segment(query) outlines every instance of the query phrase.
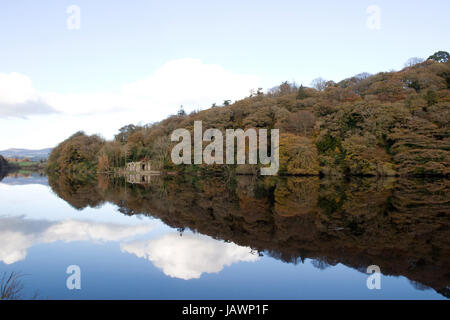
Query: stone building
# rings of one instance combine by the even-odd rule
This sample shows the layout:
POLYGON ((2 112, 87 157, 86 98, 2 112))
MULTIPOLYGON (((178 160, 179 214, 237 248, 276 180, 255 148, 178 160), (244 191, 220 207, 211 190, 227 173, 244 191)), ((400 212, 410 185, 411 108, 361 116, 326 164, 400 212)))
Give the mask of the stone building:
POLYGON ((151 170, 151 166, 149 161, 140 161, 138 162, 133 162, 127 163, 126 168, 127 171, 132 172, 138 172, 136 173, 143 172, 150 172, 151 170))
POLYGON ((134 184, 149 184, 151 180, 151 175, 147 174, 128 174, 127 173, 126 178, 127 183, 134 184))
POLYGON ((161 173, 158 171, 152 171, 151 166, 149 161, 141 161, 137 162, 133 162, 127 163, 125 170, 121 170, 121 174, 126 177, 127 183, 138 184, 149 184, 151 180, 151 176, 159 175, 161 173))

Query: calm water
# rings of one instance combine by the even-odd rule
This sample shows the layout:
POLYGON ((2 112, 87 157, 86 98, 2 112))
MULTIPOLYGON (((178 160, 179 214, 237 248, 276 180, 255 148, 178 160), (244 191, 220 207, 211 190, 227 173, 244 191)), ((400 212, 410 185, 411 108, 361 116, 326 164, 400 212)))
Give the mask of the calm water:
POLYGON ((29 298, 36 294, 43 299, 447 299, 450 284, 449 180, 433 180, 359 179, 347 181, 312 178, 277 178, 255 179, 250 177, 218 178, 181 177, 166 179, 154 177, 147 184, 130 184, 124 179, 101 177, 97 180, 81 181, 73 177, 47 177, 34 174, 30 176, 6 176, 0 183, 0 274, 14 271, 23 275, 23 298, 29 298), (77 264, 81 270, 81 290, 68 290, 66 286, 66 267, 77 264), (368 276, 365 272, 368 265, 379 265, 381 273, 381 290, 369 290, 365 284, 368 276))

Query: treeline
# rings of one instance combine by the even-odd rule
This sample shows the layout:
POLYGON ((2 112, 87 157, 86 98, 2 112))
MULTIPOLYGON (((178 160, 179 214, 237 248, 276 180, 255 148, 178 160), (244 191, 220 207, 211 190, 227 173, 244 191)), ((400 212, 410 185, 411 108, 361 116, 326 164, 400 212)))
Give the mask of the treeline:
POLYGON ((8 161, 8 159, 4 158, 1 154, 0 156, 0 173, 6 173, 10 171, 19 170, 20 168, 20 166, 16 163, 8 161))
POLYGON ((179 127, 193 131, 194 121, 203 120, 203 128, 231 129, 266 128, 280 129, 280 174, 291 175, 422 175, 448 175, 450 159, 449 123, 450 113, 450 69, 447 52, 439 51, 423 62, 409 60, 408 66, 397 72, 383 72, 373 75, 363 73, 339 82, 316 79, 310 88, 286 82, 263 93, 260 89, 249 96, 232 104, 225 100, 223 107, 214 105, 210 109, 186 114, 181 108, 179 113, 160 122, 143 126, 129 125, 121 128, 113 141, 106 141, 97 136, 88 136, 81 132, 74 135, 55 148, 49 158, 49 171, 85 172, 94 171, 106 172, 124 166, 127 162, 145 159, 150 161, 161 170, 176 171, 209 170, 243 173, 257 173, 259 165, 227 166, 176 166, 171 162, 170 153, 174 144, 170 140, 171 133, 179 127))
POLYGON ((3 172, 7 170, 8 168, 8 163, 5 158, 1 155, 0 156, 0 172, 3 172))

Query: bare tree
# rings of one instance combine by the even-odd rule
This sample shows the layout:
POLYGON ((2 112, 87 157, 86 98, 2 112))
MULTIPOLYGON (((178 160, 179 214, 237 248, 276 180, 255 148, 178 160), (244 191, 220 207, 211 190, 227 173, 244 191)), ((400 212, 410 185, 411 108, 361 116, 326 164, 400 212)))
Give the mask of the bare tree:
POLYGON ((424 59, 417 57, 413 57, 409 59, 408 59, 406 63, 405 62, 405 67, 411 67, 417 64, 424 62, 424 59))
POLYGON ((171 143, 170 142, 170 138, 167 136, 161 136, 157 138, 156 138, 153 144, 153 151, 155 155, 155 156, 158 160, 160 165, 163 165, 168 159, 170 155, 170 147, 171 143))
POLYGON ((354 76, 355 78, 359 80, 363 80, 371 76, 371 74, 367 72, 362 72, 364 73, 360 73, 354 76))
POLYGON ((21 298, 21 292, 24 287, 22 281, 21 282, 22 275, 15 272, 7 273, 5 272, 2 277, 0 281, 0 300, 16 300, 21 298))
POLYGON ((315 79, 311 82, 311 86, 317 90, 319 91, 323 91, 326 87, 326 83, 328 82, 324 79, 320 77, 315 79))
POLYGON ((305 110, 301 110, 293 114, 292 113, 287 122, 286 127, 287 130, 297 133, 308 135, 314 127, 316 120, 316 118, 312 112, 305 110))

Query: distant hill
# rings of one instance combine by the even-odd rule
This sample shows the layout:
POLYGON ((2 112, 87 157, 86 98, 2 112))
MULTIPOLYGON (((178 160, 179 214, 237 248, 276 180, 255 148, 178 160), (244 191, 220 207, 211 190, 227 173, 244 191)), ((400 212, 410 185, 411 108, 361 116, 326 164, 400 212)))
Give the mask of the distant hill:
POLYGON ((28 158, 31 160, 37 161, 41 159, 47 159, 53 148, 49 148, 37 150, 19 149, 12 148, 6 150, 0 151, 0 155, 1 155, 6 158, 28 158))

